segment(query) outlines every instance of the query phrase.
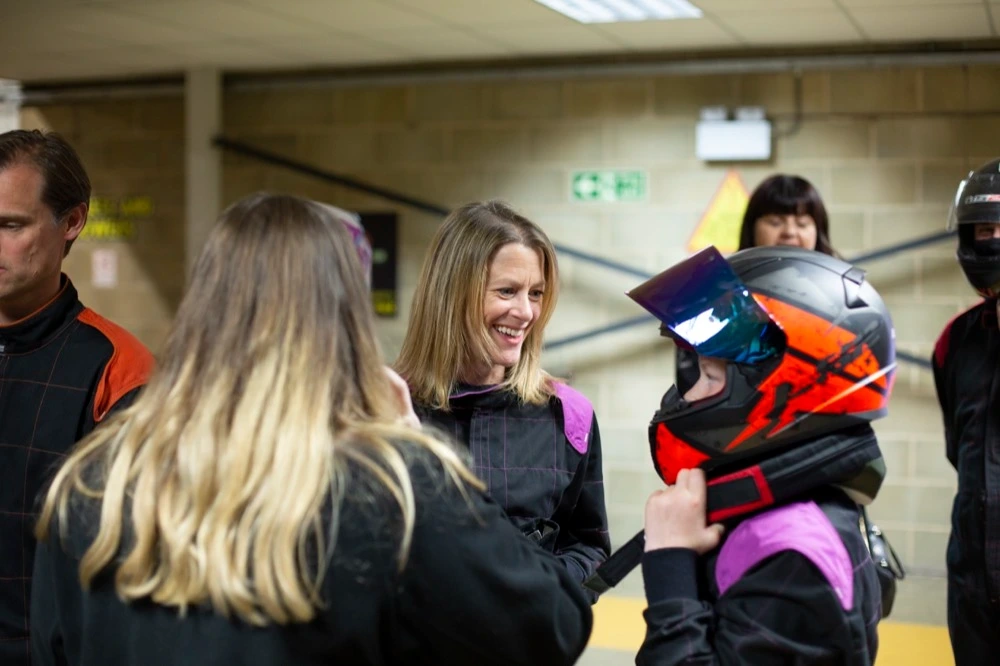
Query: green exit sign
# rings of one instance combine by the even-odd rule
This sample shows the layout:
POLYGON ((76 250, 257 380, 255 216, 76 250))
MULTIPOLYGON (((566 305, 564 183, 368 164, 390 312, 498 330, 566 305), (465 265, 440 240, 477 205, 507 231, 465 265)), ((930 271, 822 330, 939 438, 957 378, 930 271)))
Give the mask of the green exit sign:
POLYGON ((636 170, 608 170, 592 171, 573 171, 571 177, 571 196, 573 201, 618 202, 636 202, 646 200, 648 192, 648 179, 646 171, 636 170))

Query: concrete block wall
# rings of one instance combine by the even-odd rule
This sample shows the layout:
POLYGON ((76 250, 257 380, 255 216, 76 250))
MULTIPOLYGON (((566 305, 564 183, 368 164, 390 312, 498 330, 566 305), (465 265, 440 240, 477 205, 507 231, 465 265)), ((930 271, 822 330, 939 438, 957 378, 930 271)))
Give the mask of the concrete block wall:
MULTIPOLYGON (((152 349, 158 347, 165 337, 184 289, 184 134, 183 101, 176 96, 145 99, 60 104, 23 108, 20 127, 54 130, 64 135, 77 149, 91 179, 94 199, 106 200, 113 207, 105 213, 107 219, 133 221, 134 234, 131 238, 112 239, 79 238, 64 263, 64 270, 72 278, 85 304, 130 330, 152 349), (112 250, 117 258, 117 287, 96 287, 93 282, 92 259, 94 250, 112 250), (152 205, 152 213, 135 215, 112 208, 136 197, 147 198, 152 205)), ((92 212, 91 222, 98 216, 92 212)))
MULTIPOLYGON (((818 187, 831 213, 833 243, 846 257, 941 230, 955 186, 968 170, 1000 152, 1000 70, 993 67, 809 71, 802 78, 803 119, 797 131, 776 140, 773 160, 765 164, 704 164, 694 157, 694 130, 702 106, 763 104, 780 134, 794 128, 795 82, 791 74, 763 74, 451 83, 226 92, 223 127, 228 136, 346 175, 446 206, 489 197, 504 197, 545 228, 554 241, 654 272, 684 257, 686 243, 729 167, 735 165, 750 190, 774 171, 801 173, 818 187), (649 200, 634 204, 573 203, 570 199, 570 171, 591 168, 639 168, 649 172, 649 200)), ((113 295, 84 290, 84 297, 155 344, 176 295, 183 264, 180 134, 180 101, 160 99, 26 109, 26 121, 69 127, 100 186, 155 193, 163 222, 127 246, 136 273, 113 295)), ((647 459, 646 424, 673 377, 672 350, 651 325, 593 339, 549 353, 546 366, 570 379, 594 401, 602 428, 612 536, 619 544, 639 528, 645 496, 660 485, 647 459)), ((902 364, 889 417, 877 425, 891 472, 873 512, 908 565, 926 573, 942 573, 954 474, 944 459, 940 419, 929 372, 902 364)), ((869 264, 870 277, 893 309, 899 347, 926 358, 946 320, 975 300, 956 265, 952 246, 938 245, 869 264)), ((394 357, 405 330, 410 298, 426 245, 439 220, 371 197, 227 154, 224 164, 224 202, 260 189, 295 192, 361 211, 397 210, 400 216, 400 318, 380 321, 381 341, 388 357, 394 357)), ((642 312, 622 294, 639 281, 565 256, 561 261, 563 294, 547 336, 552 340, 642 312)), ((70 272, 86 274, 83 243, 71 256, 70 272)))

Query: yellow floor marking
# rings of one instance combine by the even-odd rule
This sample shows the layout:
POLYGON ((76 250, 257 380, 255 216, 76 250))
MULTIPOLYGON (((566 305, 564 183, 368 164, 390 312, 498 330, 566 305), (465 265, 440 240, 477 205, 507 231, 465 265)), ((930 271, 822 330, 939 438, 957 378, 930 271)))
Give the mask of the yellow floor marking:
POLYGON ((622 650, 636 653, 645 635, 645 622, 641 614, 646 607, 645 599, 603 596, 594 607, 594 626, 589 645, 593 647, 622 650))
MULTIPOLYGON (((945 627, 900 623, 887 621, 880 624, 879 631, 880 645, 877 666, 954 666, 947 629, 945 627)), ((598 648, 620 650, 635 654, 644 638, 645 626, 642 613, 646 606, 645 599, 604 596, 594 608, 595 623, 589 646, 598 648)))

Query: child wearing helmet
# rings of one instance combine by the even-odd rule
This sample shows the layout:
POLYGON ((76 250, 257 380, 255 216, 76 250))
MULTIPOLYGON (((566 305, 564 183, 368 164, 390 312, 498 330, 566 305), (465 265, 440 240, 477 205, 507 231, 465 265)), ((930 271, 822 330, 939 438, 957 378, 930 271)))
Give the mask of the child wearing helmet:
POLYGON ((1000 412, 996 409, 1000 342, 997 301, 1000 290, 1000 160, 993 160, 972 172, 958 187, 947 227, 958 232, 957 259, 969 282, 983 300, 948 323, 937 341, 932 358, 936 389, 943 416, 947 458, 958 473, 958 490, 953 504, 951 533, 947 549, 948 599, 948 624, 956 666, 995 664, 1000 650, 1000 519, 1000 465, 995 452, 1000 450, 1000 412))
POLYGON ((699 356, 700 378, 681 396, 676 386, 666 393, 648 431, 654 466, 669 487, 652 495, 647 504, 642 565, 648 603, 646 638, 635 662, 640 665, 694 663, 733 664, 873 664, 882 602, 876 570, 858 526, 860 507, 876 496, 885 470, 870 421, 885 415, 895 371, 894 336, 890 315, 877 292, 865 281, 863 272, 832 256, 793 247, 757 247, 725 257, 710 247, 633 289, 628 295, 660 319, 664 333, 699 356))

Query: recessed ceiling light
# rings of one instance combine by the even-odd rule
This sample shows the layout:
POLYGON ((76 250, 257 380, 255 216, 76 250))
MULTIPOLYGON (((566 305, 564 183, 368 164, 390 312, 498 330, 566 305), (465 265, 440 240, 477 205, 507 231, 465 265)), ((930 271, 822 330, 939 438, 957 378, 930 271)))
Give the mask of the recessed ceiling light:
POLYGON ((582 23, 601 23, 660 20, 691 18, 701 18, 702 11, 686 0, 534 0, 539 3, 582 23))

